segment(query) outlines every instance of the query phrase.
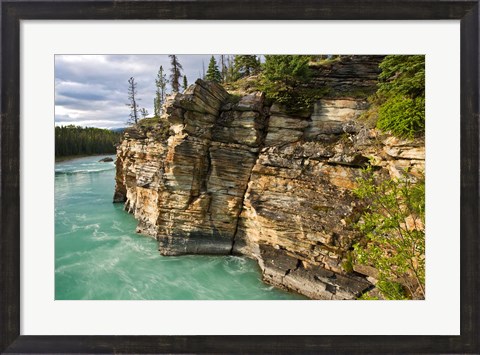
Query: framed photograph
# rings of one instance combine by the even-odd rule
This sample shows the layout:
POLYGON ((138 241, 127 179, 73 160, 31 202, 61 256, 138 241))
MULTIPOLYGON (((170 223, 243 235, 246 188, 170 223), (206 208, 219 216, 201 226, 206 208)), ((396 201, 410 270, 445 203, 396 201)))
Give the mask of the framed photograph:
POLYGON ((478 1, 365 1, 361 2, 207 1, 165 1, 137 2, 8 1, 2 3, 1 169, 0 222, 1 350, 6 353, 194 353, 215 352, 318 353, 345 352, 480 353, 478 319, 479 80, 478 69, 478 1))

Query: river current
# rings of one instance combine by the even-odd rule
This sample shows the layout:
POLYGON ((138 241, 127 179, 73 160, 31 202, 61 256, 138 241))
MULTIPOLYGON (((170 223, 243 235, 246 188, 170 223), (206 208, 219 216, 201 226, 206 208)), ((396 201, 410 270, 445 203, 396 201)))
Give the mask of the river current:
POLYGON ((262 283, 260 269, 255 261, 243 257, 233 256, 161 256, 157 249, 157 243, 154 239, 135 233, 136 222, 133 216, 124 211, 122 204, 112 204, 113 199, 115 167, 113 162, 97 162, 105 156, 92 156, 55 163, 55 300, 203 300, 304 299, 302 296, 277 289, 262 283))

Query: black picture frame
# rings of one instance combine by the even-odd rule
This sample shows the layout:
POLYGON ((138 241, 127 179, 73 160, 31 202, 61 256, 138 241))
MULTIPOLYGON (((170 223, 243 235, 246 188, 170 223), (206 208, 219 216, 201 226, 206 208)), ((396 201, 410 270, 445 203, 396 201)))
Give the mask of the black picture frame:
POLYGON ((1 115, 0 138, 1 165, 0 216, 0 350, 5 353, 254 353, 405 353, 480 353, 479 338, 479 248, 479 23, 479 2, 459 0, 362 0, 358 1, 336 0, 317 1, 309 0, 196 0, 173 1, 169 0, 151 1, 38 1, 30 0, 10 1, 1 1, 1 115), (48 20, 141 19, 258 20, 429 20, 452 19, 461 20, 461 216, 461 334, 457 336, 184 336, 38 336, 20 335, 20 121, 19 115, 20 105, 20 21, 26 19, 48 20))

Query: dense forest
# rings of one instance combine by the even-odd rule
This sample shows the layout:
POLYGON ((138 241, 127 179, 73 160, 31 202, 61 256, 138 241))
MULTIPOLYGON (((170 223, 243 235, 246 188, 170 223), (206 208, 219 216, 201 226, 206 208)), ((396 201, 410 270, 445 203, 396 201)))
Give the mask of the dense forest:
POLYGON ((81 127, 72 125, 55 127, 55 156, 58 157, 76 155, 104 154, 109 153, 114 154, 116 151, 115 145, 120 141, 122 134, 121 132, 116 132, 106 129, 102 129, 90 127, 81 127))

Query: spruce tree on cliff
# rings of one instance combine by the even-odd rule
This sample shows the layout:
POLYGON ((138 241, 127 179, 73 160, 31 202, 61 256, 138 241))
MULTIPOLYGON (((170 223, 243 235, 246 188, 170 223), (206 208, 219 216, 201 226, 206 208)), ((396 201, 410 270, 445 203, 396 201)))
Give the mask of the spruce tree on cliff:
POLYGON ((219 83, 222 81, 222 78, 215 59, 213 55, 212 54, 209 64, 207 72, 206 77, 207 80, 212 81, 219 83))
POLYGON ((309 56, 299 55, 266 55, 263 74, 265 79, 272 83, 275 83, 279 86, 289 89, 294 89, 301 84, 309 80, 311 74, 308 66, 309 56))
POLYGON ((134 77, 131 77, 128 81, 129 84, 128 89, 128 97, 129 101, 126 105, 130 107, 130 118, 128 122, 126 123, 131 124, 136 124, 138 123, 138 119, 139 111, 137 103, 140 99, 137 98, 137 89, 136 91, 137 84, 135 81, 134 77))
POLYGON ((166 76, 164 72, 163 66, 160 66, 155 82, 156 86, 156 94, 154 100, 154 115, 155 117, 159 117, 162 113, 163 105, 165 101, 166 93, 166 87, 168 82, 166 76))
POLYGON ((183 90, 185 91, 187 89, 188 85, 188 81, 186 75, 184 75, 183 78, 183 90))
POLYGON ((256 74, 260 71, 260 62, 256 55, 235 55, 234 60, 234 68, 236 79, 247 76, 251 75, 256 74))
POLYGON ((395 135, 402 137, 409 138, 424 134, 425 126, 425 55, 390 55, 385 57, 379 66, 382 71, 379 76, 379 80, 378 89, 376 95, 376 104, 378 107, 378 115, 377 128, 386 131, 390 131, 395 135))
POLYGON ((171 71, 170 80, 172 87, 172 91, 175 93, 179 92, 180 86, 180 79, 182 75, 181 70, 183 70, 183 66, 179 63, 178 58, 176 55, 169 55, 169 57, 171 61, 171 71))
POLYGON ((286 106, 288 110, 292 112, 299 111, 311 108, 312 105, 318 98, 302 86, 304 83, 308 82, 311 76, 311 71, 308 65, 310 57, 305 55, 265 55, 265 61, 263 68, 261 82, 262 86, 262 90, 266 92, 267 97, 286 106))

